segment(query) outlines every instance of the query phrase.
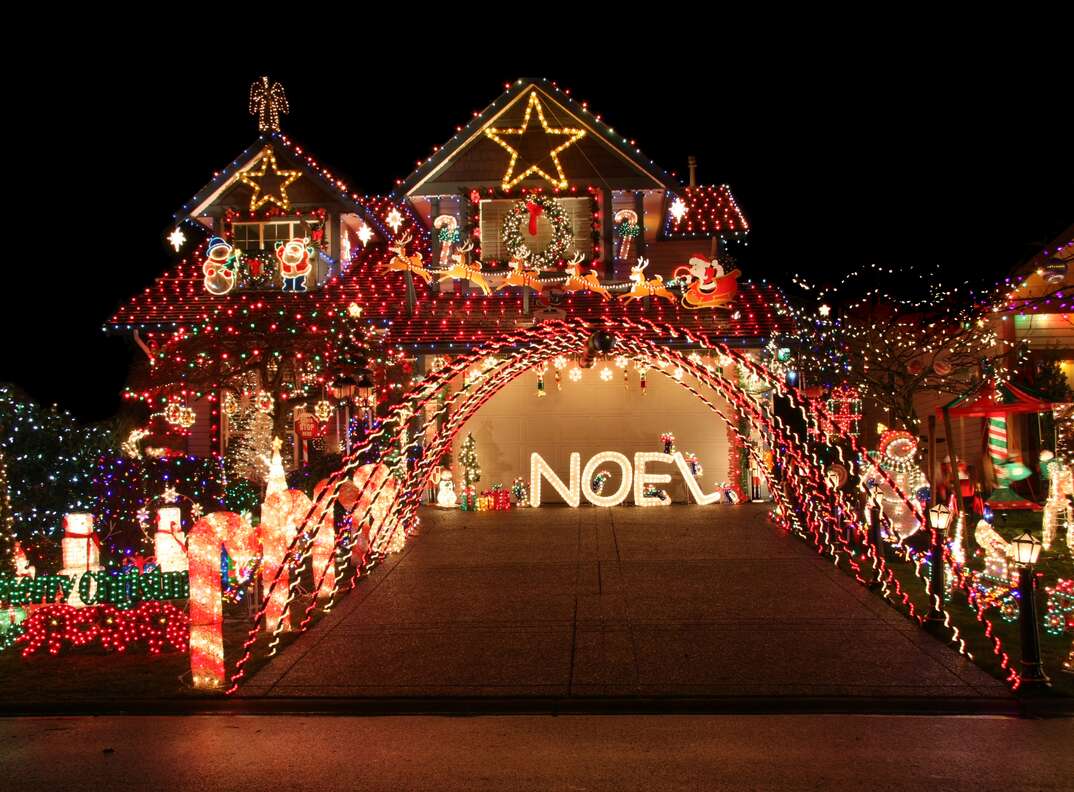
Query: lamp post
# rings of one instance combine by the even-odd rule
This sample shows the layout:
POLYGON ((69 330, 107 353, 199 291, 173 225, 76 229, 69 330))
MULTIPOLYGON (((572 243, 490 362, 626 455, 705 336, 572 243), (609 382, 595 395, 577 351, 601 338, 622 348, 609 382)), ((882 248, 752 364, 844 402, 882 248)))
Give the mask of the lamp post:
POLYGON ((1040 656, 1039 636, 1035 600, 1036 583, 1034 569, 1042 547, 1041 542, 1027 532, 1013 539, 1011 543, 1014 551, 1015 559, 1021 568, 1019 580, 1019 613, 1022 659, 1022 685, 1026 687, 1046 687, 1052 683, 1044 672, 1040 656))
POLYGON ((944 557, 946 546, 946 533, 951 517, 951 512, 945 505, 939 503, 925 512, 927 530, 931 525, 932 534, 930 587, 932 595, 932 606, 927 619, 932 622, 940 622, 944 621, 943 608, 945 593, 945 564, 944 557))

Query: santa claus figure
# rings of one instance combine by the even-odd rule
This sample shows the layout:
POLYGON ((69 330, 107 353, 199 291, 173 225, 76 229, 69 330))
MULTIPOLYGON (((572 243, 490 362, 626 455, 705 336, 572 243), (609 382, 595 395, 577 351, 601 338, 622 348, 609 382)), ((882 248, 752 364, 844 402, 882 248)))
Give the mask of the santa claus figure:
POLYGON ((309 258, 317 252, 309 243, 309 239, 301 238, 294 238, 287 242, 277 241, 275 247, 275 251, 279 264, 281 276, 283 280, 283 291, 306 292, 306 278, 313 268, 309 258))
POLYGON ((689 266, 677 268, 674 273, 675 277, 686 278, 690 283, 683 293, 682 302, 686 308, 719 307, 730 304, 737 291, 737 279, 740 273, 737 269, 727 272, 717 259, 710 260, 698 255, 689 258, 689 266))

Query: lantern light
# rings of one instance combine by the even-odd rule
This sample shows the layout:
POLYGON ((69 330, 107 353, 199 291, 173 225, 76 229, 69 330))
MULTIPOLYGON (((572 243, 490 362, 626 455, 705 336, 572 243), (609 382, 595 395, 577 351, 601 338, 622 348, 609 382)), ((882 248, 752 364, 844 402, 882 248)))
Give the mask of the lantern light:
POLYGON ((1027 532, 1019 536, 1014 538, 1011 542, 1015 559, 1020 565, 1027 566, 1036 564, 1042 547, 1042 543, 1027 532))

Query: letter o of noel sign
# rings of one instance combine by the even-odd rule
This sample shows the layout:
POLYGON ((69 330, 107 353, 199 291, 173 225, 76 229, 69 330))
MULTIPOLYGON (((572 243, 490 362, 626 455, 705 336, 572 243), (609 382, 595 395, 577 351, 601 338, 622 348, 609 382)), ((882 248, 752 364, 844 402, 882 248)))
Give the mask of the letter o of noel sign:
POLYGON ((722 494, 719 490, 708 494, 704 494, 681 453, 668 454, 652 452, 638 452, 634 454, 633 469, 629 459, 621 453, 606 451, 594 455, 582 469, 580 465, 580 452, 571 452, 569 459, 569 479, 567 485, 562 481, 550 465, 536 452, 531 453, 530 487, 530 506, 540 507, 542 482, 546 481, 571 507, 579 507, 582 495, 594 506, 609 507, 620 505, 633 488, 635 504, 639 506, 669 505, 667 500, 643 495, 648 484, 668 484, 671 480, 670 474, 646 472, 648 463, 676 464, 696 503, 703 505, 719 502, 722 494), (597 495, 591 487, 595 471, 604 463, 619 466, 622 477, 618 490, 610 495, 597 495))

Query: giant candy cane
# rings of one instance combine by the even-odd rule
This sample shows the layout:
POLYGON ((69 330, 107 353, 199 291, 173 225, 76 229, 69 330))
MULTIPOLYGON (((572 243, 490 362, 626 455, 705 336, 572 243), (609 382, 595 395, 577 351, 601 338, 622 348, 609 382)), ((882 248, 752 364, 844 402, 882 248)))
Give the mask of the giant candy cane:
POLYGON ((318 483, 314 489, 313 501, 318 505, 311 518, 312 525, 316 527, 312 549, 312 564, 317 596, 321 598, 327 597, 334 587, 336 578, 335 553, 336 535, 334 517, 334 504, 330 498, 320 498, 329 483, 326 479, 318 483))
POLYGON ((446 270, 450 265, 453 246, 459 241, 458 222, 454 216, 444 214, 437 217, 434 221, 434 228, 439 231, 440 249, 439 267, 446 270))
POLYGON ((222 628, 222 610, 221 551, 225 548, 238 568, 248 566, 255 561, 260 552, 256 532, 242 516, 229 512, 214 512, 198 520, 191 530, 188 539, 190 594, 190 619, 191 623, 190 650, 193 685, 197 688, 213 688, 222 686, 225 674, 222 628))
POLYGON ((628 209, 624 209, 617 211, 614 215, 614 222, 619 225, 621 242, 620 244, 619 259, 624 260, 628 259, 632 241, 637 236, 640 231, 638 224, 638 215, 634 210, 628 209))
POLYGON ((269 596, 266 613, 265 627, 267 631, 274 631, 278 622, 282 621, 284 630, 290 629, 290 621, 286 606, 288 595, 287 585, 289 577, 287 552, 297 532, 297 526, 312 506, 310 499, 301 491, 290 489, 269 495, 263 504, 260 531, 263 553, 261 572, 263 588, 266 592, 278 577, 279 582, 269 596))

